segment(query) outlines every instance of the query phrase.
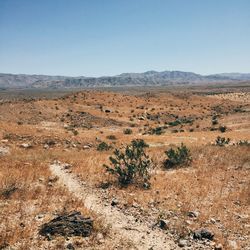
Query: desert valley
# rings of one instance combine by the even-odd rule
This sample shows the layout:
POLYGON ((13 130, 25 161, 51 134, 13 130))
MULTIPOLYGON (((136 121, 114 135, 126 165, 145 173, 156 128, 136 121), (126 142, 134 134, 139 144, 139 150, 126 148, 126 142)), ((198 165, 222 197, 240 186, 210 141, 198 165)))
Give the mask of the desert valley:
POLYGON ((18 91, 8 90, 0 92, 0 249, 218 249, 250 249, 250 219, 249 215, 250 203, 249 173, 250 169, 250 85, 236 83, 228 85, 198 85, 167 87, 142 87, 70 90, 64 91, 36 91, 31 93, 27 90, 18 91))

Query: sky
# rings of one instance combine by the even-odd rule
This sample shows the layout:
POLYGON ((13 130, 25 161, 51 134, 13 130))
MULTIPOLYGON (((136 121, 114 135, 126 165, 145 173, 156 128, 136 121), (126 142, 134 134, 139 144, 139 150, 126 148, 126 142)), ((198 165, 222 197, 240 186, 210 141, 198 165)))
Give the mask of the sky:
POLYGON ((125 72, 142 72, 150 70, 162 71, 167 70, 174 70, 189 71, 204 74, 227 72, 250 72, 250 0, 245 0, 0 0, 0 73, 9 73, 42 74, 73 76, 92 76, 115 75, 125 72))

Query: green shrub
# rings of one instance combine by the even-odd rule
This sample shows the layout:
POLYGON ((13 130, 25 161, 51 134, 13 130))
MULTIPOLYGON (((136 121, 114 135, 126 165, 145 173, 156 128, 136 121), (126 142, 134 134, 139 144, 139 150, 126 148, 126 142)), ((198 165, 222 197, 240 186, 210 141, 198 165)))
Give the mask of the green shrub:
POLYGON ((106 142, 102 142, 97 146, 97 150, 100 151, 109 151, 107 150, 111 149, 111 145, 110 147, 106 142))
POLYGON ((129 135, 130 133, 131 135, 133 131, 132 130, 132 129, 127 128, 125 129, 124 129, 123 133, 129 135))
POLYGON ((182 123, 178 120, 176 120, 172 122, 168 122, 168 125, 171 126, 176 126, 181 124, 182 123))
POLYGON ((167 169, 176 168, 181 166, 188 165, 191 161, 190 151, 184 144, 180 144, 182 145, 176 149, 171 148, 165 152, 168 158, 165 160, 164 165, 167 169))
POLYGON ((215 143, 217 146, 223 146, 227 145, 230 141, 230 138, 227 138, 227 139, 224 137, 222 137, 218 136, 215 143))
POLYGON ((155 128, 151 128, 149 132, 149 134, 154 135, 160 135, 164 133, 165 132, 163 127, 157 127, 155 128))
POLYGON ((220 126, 219 128, 220 132, 224 133, 224 131, 225 133, 227 129, 226 126, 220 126))
POLYGON ((110 156, 111 166, 104 165, 107 171, 118 178, 119 183, 123 186, 125 186, 131 183, 136 179, 138 181, 143 181, 143 186, 148 186, 150 176, 149 172, 152 162, 148 155, 146 155, 145 150, 148 146, 143 140, 138 139, 134 140, 121 151, 117 148, 114 152, 114 156, 110 156))

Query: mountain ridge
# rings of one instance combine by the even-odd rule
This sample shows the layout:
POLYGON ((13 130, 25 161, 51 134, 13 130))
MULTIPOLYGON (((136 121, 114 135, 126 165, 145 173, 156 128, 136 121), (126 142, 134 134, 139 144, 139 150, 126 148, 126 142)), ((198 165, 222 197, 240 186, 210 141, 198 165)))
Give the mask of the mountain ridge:
POLYGON ((129 86, 157 86, 181 84, 197 84, 219 82, 223 83, 237 81, 243 81, 250 80, 250 73, 223 73, 219 74, 203 75, 191 72, 179 71, 154 71, 153 70, 140 73, 123 73, 118 75, 112 76, 91 77, 79 76, 72 77, 70 76, 55 76, 35 74, 34 75, 22 74, 0 73, 0 88, 4 89, 13 88, 76 88, 86 87, 129 86))

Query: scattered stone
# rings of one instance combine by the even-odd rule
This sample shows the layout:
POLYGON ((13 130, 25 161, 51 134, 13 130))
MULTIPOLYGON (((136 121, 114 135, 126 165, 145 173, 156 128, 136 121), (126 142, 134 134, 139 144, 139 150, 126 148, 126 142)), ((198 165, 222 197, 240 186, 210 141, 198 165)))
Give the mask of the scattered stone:
POLYGON ((219 245, 215 245, 214 250, 223 250, 223 248, 222 244, 217 244, 219 245))
POLYGON ((213 218, 211 218, 210 221, 213 225, 214 224, 216 223, 216 220, 213 218))
POLYGON ((229 248, 233 250, 237 250, 238 248, 237 242, 233 240, 229 240, 228 243, 229 248))
POLYGON ((85 149, 89 149, 92 148, 88 145, 85 145, 84 144, 83 149, 87 150, 85 149))
POLYGON ((214 233, 210 231, 207 229, 198 229, 200 230, 196 230, 194 233, 193 238, 196 239, 200 240, 204 239, 213 240, 214 236, 214 233))
POLYGON ((99 244, 100 242, 100 244, 103 243, 104 243, 104 237, 102 233, 98 233, 96 236, 96 238, 99 244))
POLYGON ((179 247, 183 247, 187 246, 187 242, 188 244, 187 240, 181 239, 178 241, 178 245, 179 247))
POLYGON ((139 207, 139 204, 135 202, 133 202, 132 205, 132 207, 137 208, 139 207))
POLYGON ((188 214, 189 217, 196 218, 199 216, 199 212, 197 211, 189 211, 188 214))
POLYGON ((3 155, 1 156, 9 154, 9 148, 4 147, 0 147, 0 156, 3 155))
POLYGON ((145 117, 142 116, 137 119, 139 120, 145 120, 145 117))
POLYGON ((73 166, 71 164, 65 163, 64 165, 63 163, 63 168, 65 169, 69 169, 73 166))
POLYGON ((159 227, 164 230, 170 229, 169 228, 169 221, 168 220, 160 219, 159 222, 159 227))
POLYGON ((35 218, 37 221, 43 219, 44 218, 44 214, 39 214, 35 216, 35 218))
POLYGON ((22 148, 28 149, 32 147, 32 145, 28 143, 24 143, 19 146, 22 148))
POLYGON ((111 202, 111 206, 115 206, 119 204, 119 201, 117 199, 113 199, 111 202))
POLYGON ((72 243, 69 243, 66 247, 66 249, 73 250, 75 250, 75 248, 72 243))
POLYGON ((48 178, 48 182, 52 183, 57 181, 59 179, 56 175, 55 177, 53 176, 52 176, 48 178))
POLYGON ((81 214, 81 213, 77 211, 73 211, 73 212, 59 216, 55 218, 49 222, 42 225, 39 234, 46 237, 47 239, 51 239, 51 236, 56 236, 60 235, 65 237, 78 236, 86 237, 90 236, 91 233, 93 228, 93 220, 88 217, 89 218, 84 218, 81 214))
POLYGON ((37 180, 39 180, 39 182, 44 182, 45 180, 45 179, 41 177, 37 180))

